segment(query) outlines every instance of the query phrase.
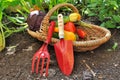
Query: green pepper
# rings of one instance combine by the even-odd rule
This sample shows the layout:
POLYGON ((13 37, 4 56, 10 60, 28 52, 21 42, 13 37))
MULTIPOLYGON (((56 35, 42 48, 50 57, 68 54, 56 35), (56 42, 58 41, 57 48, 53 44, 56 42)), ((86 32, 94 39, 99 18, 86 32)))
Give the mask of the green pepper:
POLYGON ((58 32, 54 32, 53 35, 54 38, 58 38, 59 40, 58 32))

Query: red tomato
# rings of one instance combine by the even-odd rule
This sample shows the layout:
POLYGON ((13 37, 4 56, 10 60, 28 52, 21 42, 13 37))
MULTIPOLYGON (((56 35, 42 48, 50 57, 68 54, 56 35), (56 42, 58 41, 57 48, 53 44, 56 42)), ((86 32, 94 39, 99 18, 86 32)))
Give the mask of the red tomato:
POLYGON ((64 30, 75 33, 76 31, 76 29, 74 23, 70 22, 67 22, 64 27, 64 30))
POLYGON ((81 29, 77 29, 77 33, 79 37, 84 38, 86 37, 86 32, 81 29))

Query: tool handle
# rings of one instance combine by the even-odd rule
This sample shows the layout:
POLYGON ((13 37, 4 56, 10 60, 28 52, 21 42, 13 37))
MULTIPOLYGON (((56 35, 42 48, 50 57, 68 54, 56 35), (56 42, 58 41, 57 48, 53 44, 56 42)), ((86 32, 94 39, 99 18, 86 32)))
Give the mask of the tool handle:
POLYGON ((63 15, 62 14, 58 14, 58 26, 59 32, 59 36, 60 40, 62 38, 64 38, 64 28, 63 15))
POLYGON ((55 21, 51 21, 50 23, 50 27, 49 25, 48 31, 47 40, 45 41, 47 44, 50 43, 51 39, 54 29, 55 25, 55 21))

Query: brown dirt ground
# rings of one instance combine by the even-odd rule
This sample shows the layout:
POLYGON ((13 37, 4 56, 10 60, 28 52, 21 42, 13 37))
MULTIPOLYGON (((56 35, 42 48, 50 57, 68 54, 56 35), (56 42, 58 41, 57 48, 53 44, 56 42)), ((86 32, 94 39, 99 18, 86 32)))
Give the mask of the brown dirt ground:
MULTIPOLYGON (((8 38, 5 40, 7 40, 6 43, 7 43, 6 47, 4 51, 0 52, 0 80, 86 80, 88 79, 83 79, 85 75, 85 71, 86 72, 92 73, 89 71, 88 72, 88 67, 84 64, 87 64, 96 75, 97 76, 87 80, 120 80, 120 45, 120 36, 119 38, 120 33, 120 29, 113 29, 112 31, 111 29, 112 36, 110 40, 106 43, 102 45, 98 48, 92 51, 82 52, 74 52, 75 63, 73 71, 71 75, 70 76, 66 76, 63 74, 61 72, 58 67, 56 60, 55 54, 53 46, 49 46, 48 48, 51 56, 51 61, 49 69, 49 75, 46 79, 46 77, 41 77, 40 74, 36 75, 37 74, 31 74, 31 62, 33 54, 40 48, 43 42, 41 42, 33 38, 26 33, 26 31, 21 33, 16 33, 12 35, 8 38), (110 51, 107 50, 110 49, 111 49, 114 44, 114 42, 116 42, 118 43, 118 47, 114 50, 110 51), (83 61, 84 60, 87 62, 83 63, 83 61)), ((90 75, 91 74, 87 75, 90 76, 90 75)))

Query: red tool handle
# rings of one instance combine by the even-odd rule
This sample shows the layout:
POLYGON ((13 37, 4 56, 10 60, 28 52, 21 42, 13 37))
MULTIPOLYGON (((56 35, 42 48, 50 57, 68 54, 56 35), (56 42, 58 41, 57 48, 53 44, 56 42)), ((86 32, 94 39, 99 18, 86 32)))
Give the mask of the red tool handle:
POLYGON ((51 21, 50 24, 49 29, 48 27, 48 31, 47 40, 45 42, 48 44, 51 40, 52 35, 54 30, 55 25, 55 21, 51 21))

